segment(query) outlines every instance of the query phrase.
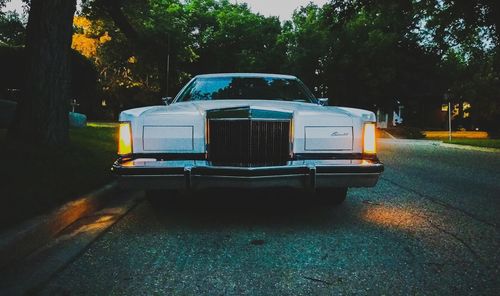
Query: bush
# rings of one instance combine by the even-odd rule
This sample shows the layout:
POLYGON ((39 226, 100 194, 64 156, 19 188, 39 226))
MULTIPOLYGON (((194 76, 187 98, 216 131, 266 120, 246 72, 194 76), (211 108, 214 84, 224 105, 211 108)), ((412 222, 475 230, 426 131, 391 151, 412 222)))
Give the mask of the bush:
MULTIPOLYGON (((97 117, 98 113, 102 108, 100 104, 98 85, 98 74, 92 62, 73 49, 71 53, 72 66, 71 91, 70 95, 71 99, 77 99, 80 105, 76 111, 85 114, 91 118, 97 117)), ((22 89, 24 85, 25 62, 27 59, 25 55, 25 51, 23 47, 18 47, 0 46, 0 78, 0 98, 6 96, 8 89, 22 89)))

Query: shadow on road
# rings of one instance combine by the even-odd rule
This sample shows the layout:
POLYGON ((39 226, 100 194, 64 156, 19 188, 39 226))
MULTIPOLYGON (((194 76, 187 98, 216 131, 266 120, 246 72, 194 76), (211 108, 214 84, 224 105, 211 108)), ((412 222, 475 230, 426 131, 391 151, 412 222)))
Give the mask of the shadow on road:
POLYGON ((175 199, 168 198, 155 200, 151 204, 153 211, 161 224, 189 226, 198 228, 202 228, 223 225, 257 226, 268 225, 296 225, 323 227, 341 222, 347 219, 350 206, 348 201, 344 204, 336 207, 322 205, 313 200, 313 196, 307 192, 298 192, 294 190, 281 189, 265 190, 234 190, 223 189, 206 191, 185 195, 181 195, 175 199))

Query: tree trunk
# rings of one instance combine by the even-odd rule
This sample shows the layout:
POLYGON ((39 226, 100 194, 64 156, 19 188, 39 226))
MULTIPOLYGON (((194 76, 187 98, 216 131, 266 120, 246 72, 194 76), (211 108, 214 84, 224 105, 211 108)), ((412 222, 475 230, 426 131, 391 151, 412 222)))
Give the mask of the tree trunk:
POLYGON ((68 120, 70 85, 70 61, 73 18, 76 6, 76 0, 31 0, 26 37, 26 67, 24 87, 22 88, 21 99, 18 105, 15 119, 9 131, 10 136, 16 140, 44 146, 61 147, 68 143, 69 139, 68 130, 68 120))

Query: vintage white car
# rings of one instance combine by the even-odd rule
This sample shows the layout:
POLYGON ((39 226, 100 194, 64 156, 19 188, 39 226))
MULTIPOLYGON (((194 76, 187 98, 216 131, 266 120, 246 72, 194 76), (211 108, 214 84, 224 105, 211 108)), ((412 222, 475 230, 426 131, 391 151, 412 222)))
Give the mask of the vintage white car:
POLYGON ((118 175, 122 186, 143 189, 147 192, 170 191, 165 198, 174 192, 197 190, 207 188, 253 188, 292 187, 312 193, 307 196, 321 202, 332 205, 339 204, 345 200, 348 187, 374 187, 384 168, 376 154, 375 124, 376 120, 374 112, 358 109, 327 106, 328 99, 317 99, 300 80, 293 76, 284 75, 236 73, 200 75, 192 79, 173 100, 169 98, 166 106, 153 106, 123 111, 120 115, 118 159, 111 169, 118 175))

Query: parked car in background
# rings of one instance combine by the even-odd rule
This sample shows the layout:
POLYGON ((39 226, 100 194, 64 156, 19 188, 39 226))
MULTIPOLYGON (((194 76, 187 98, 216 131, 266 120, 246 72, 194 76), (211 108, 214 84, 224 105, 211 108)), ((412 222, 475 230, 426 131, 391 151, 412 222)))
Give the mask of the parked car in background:
POLYGON ((201 75, 195 77, 183 88, 175 98, 168 100, 168 105, 139 108, 123 111, 120 116, 119 158, 111 168, 119 177, 122 186, 145 189, 149 194, 170 191, 164 197, 172 196, 175 192, 208 188, 251 188, 290 187, 311 192, 308 196, 320 202, 334 205, 344 202, 349 187, 370 187, 375 185, 384 168, 376 153, 375 128, 376 118, 373 112, 358 109, 327 106, 327 99, 317 99, 300 80, 293 76, 284 75, 236 73, 201 75))

